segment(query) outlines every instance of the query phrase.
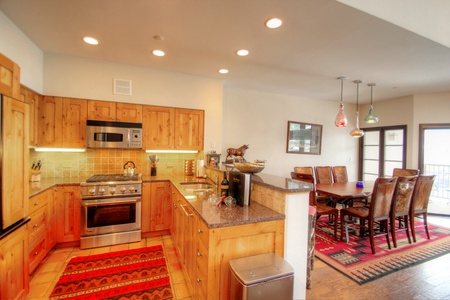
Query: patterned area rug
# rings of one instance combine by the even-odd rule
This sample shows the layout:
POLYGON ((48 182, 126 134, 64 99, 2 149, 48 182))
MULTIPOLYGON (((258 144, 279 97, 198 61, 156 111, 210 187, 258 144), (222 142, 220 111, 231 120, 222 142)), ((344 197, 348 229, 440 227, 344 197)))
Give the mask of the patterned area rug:
POLYGON ((361 238, 353 233, 349 234, 350 241, 346 243, 343 241, 336 241, 333 236, 333 228, 320 222, 316 229, 316 237, 315 256, 329 265, 355 281, 361 285, 408 267, 422 263, 450 252, 450 229, 429 225, 430 236, 430 240, 427 239, 424 227, 416 229, 416 243, 409 244, 407 239, 406 232, 397 232, 397 248, 393 248, 392 239, 390 237, 391 245, 391 250, 389 250, 384 236, 375 237, 376 249, 376 254, 371 253, 369 237, 361 238))
POLYGON ((102 254, 76 257, 72 258, 57 283, 49 299, 167 299, 173 299, 168 270, 162 246, 157 246, 113 252, 102 254))

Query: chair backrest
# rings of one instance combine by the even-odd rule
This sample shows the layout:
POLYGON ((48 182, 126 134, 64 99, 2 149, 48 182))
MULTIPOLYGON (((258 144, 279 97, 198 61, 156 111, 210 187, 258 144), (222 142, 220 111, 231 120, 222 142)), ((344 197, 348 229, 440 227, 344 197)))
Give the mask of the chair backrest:
POLYGON ((314 176, 311 174, 305 174, 293 172, 291 172, 291 178, 310 183, 314 184, 313 185, 313 189, 310 193, 309 201, 309 205, 314 206, 316 206, 316 194, 314 182, 314 176))
POLYGON ((346 166, 333 166, 332 169, 333 179, 335 183, 343 183, 348 182, 348 178, 346 166))
POLYGON ((316 179, 316 183, 333 183, 332 169, 331 166, 316 166, 315 169, 316 179))
POLYGON ((397 182, 392 202, 392 208, 393 216, 401 216, 408 215, 412 197, 416 183, 418 179, 418 176, 400 176, 397 178, 397 182))
POLYGON ((419 169, 410 169, 394 168, 393 171, 393 177, 406 176, 414 176, 419 175, 419 169))
POLYGON ((375 181, 372 194, 370 203, 370 207, 369 218, 376 220, 385 220, 389 218, 392 201, 394 194, 397 181, 397 177, 393 177, 383 178, 379 177, 375 181))
POLYGON ((417 213, 426 212, 427 210, 429 199, 435 179, 435 175, 420 175, 418 178, 411 201, 411 205, 410 209, 417 213))
POLYGON ((306 167, 294 167, 294 172, 297 173, 307 174, 314 175, 313 167, 309 166, 304 166, 306 167))

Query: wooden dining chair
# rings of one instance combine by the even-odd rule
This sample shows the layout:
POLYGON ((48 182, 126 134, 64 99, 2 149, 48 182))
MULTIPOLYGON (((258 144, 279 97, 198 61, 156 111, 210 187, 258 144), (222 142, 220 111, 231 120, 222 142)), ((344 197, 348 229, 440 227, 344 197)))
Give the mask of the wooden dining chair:
POLYGON ((391 249, 389 237, 389 222, 391 206, 397 180, 397 176, 392 178, 377 178, 374 184, 371 201, 369 207, 365 206, 351 207, 340 209, 341 233, 341 240, 344 236, 345 231, 346 242, 348 242, 348 223, 354 224, 360 227, 360 236, 364 236, 365 226, 365 221, 368 220, 368 228, 372 254, 376 254, 374 238, 380 236, 386 236, 388 248, 391 249), (374 226, 376 222, 380 224, 380 234, 375 235, 375 230, 374 226), (346 217, 350 217, 359 218, 359 224, 352 223, 352 219, 346 221, 346 217))
POLYGON ((307 174, 314 175, 314 171, 313 167, 309 166, 304 166, 306 167, 294 167, 294 172, 296 173, 307 174))
POLYGON ((333 166, 332 169, 333 181, 336 183, 343 183, 348 182, 348 177, 347 170, 346 166, 333 166))
POLYGON ((309 205, 316 207, 316 212, 317 216, 316 225, 317 226, 319 218, 324 215, 331 216, 334 223, 334 235, 336 240, 338 240, 337 235, 337 227, 339 210, 334 207, 326 205, 322 203, 317 202, 316 197, 316 192, 313 175, 291 172, 292 178, 313 184, 313 190, 310 191, 309 198, 309 205))
POLYGON ((409 216, 411 231, 413 237, 413 241, 416 242, 415 228, 420 227, 425 227, 427 238, 430 239, 427 221, 427 211, 429 199, 433 186, 435 178, 435 175, 419 175, 414 191, 411 202, 409 216), (415 216, 418 215, 422 216, 423 224, 415 226, 415 216))
POLYGON ((400 231, 406 231, 408 241, 411 245, 410 231, 409 226, 409 221, 408 219, 410 211, 410 207, 413 194, 414 190, 418 177, 416 176, 399 176, 397 180, 395 191, 392 202, 391 209, 391 214, 390 218, 391 226, 392 238, 394 247, 397 248, 397 244, 396 233, 400 231), (398 229, 395 224, 398 219, 398 229))
POLYGON ((419 169, 410 169, 394 168, 393 171, 393 177, 406 176, 414 176, 419 175, 419 169))

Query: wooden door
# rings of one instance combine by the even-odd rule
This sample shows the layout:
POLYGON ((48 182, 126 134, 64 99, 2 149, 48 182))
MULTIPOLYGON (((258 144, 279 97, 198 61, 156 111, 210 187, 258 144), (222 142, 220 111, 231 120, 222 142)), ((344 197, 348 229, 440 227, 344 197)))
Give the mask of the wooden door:
POLYGON ((175 109, 175 149, 192 150, 199 150, 199 151, 203 149, 204 131, 204 111, 200 110, 182 109, 175 109))
POLYGON ((146 149, 174 149, 174 131, 175 109, 170 107, 148 106, 144 106, 143 111, 143 147, 146 149))
POLYGON ((29 164, 29 152, 28 148, 29 142, 29 105, 22 102, 5 96, 3 97, 2 106, 3 120, 2 118, 3 141, 2 150, 3 154, 2 167, 2 211, 3 221, 2 228, 8 227, 28 215, 29 196, 28 191, 29 172, 31 167, 29 164))
POLYGON ((164 182, 157 182, 151 183, 151 195, 150 199, 151 205, 151 212, 150 231, 170 230, 172 215, 171 190, 171 183, 168 181, 164 182))
POLYGON ((124 122, 138 123, 142 123, 142 105, 134 104, 120 103, 116 103, 116 109, 117 109, 116 113, 117 121, 124 122))
POLYGON ((29 289, 29 277, 28 254, 28 239, 27 234, 28 226, 25 225, 0 241, 0 299, 24 299, 28 293, 29 289))
POLYGON ((59 186, 55 191, 57 217, 56 219, 57 237, 57 243, 68 242, 78 242, 80 239, 80 212, 81 208, 80 201, 80 190, 79 186, 59 186))
POLYGON ((142 209, 141 218, 141 227, 142 233, 146 233, 152 231, 150 230, 151 210, 151 183, 144 182, 142 185, 142 194, 141 211, 142 209))
POLYGON ((29 105, 30 109, 30 130, 29 128, 30 144, 32 146, 36 146, 38 143, 38 122, 39 118, 38 113, 38 108, 39 102, 42 96, 22 86, 21 89, 21 100, 29 105))
POLYGON ((69 148, 84 148, 86 145, 86 131, 87 109, 88 100, 79 99, 65 98, 63 99, 62 120, 62 146, 69 148))
POLYGON ((39 147, 61 147, 62 143, 62 114, 63 102, 61 97, 45 96, 39 101, 38 110, 38 143, 39 147))
POLYGON ((114 121, 116 121, 116 102, 101 101, 89 100, 88 103, 88 119, 91 120, 114 121))

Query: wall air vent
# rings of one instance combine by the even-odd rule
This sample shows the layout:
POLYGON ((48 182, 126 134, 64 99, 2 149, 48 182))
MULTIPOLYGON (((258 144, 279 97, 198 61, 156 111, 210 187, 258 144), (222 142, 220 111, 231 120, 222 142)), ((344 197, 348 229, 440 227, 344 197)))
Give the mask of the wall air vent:
POLYGON ((124 95, 131 96, 132 84, 131 80, 114 79, 113 93, 117 95, 124 95))

